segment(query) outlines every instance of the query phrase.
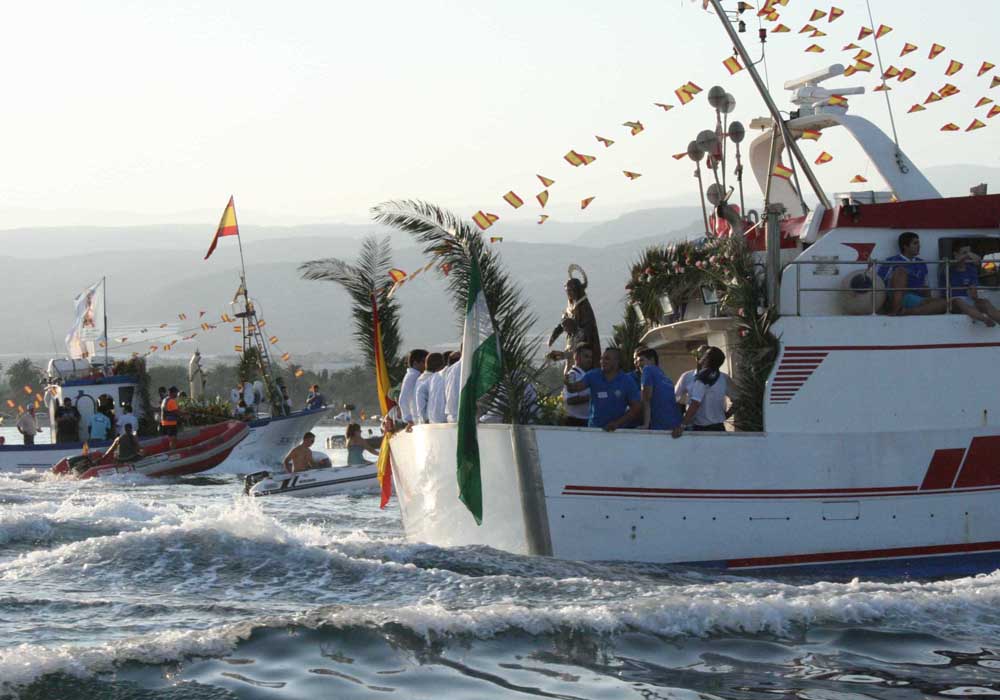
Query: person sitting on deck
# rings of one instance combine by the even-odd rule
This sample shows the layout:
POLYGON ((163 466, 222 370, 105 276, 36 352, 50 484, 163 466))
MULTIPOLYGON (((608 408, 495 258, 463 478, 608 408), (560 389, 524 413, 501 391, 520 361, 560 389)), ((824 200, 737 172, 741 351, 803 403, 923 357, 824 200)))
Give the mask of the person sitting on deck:
POLYGON ((588 426, 601 428, 610 433, 620 427, 631 427, 637 423, 640 415, 641 408, 639 388, 632 376, 621 371, 621 353, 618 348, 610 347, 601 356, 600 367, 587 371, 579 381, 573 381, 568 375, 564 375, 564 383, 569 392, 578 392, 589 388, 591 396, 588 426))
POLYGON ((928 315, 945 313, 947 307, 946 299, 932 298, 926 282, 928 271, 927 265, 918 255, 920 248, 920 240, 918 234, 911 232, 903 232, 898 238, 899 254, 887 258, 884 264, 878 266, 877 273, 889 290, 889 315, 928 315), (907 263, 894 265, 889 263, 907 263))
POLYGON ((283 465, 286 471, 293 473, 305 471, 314 468, 318 466, 313 457, 311 448, 315 440, 315 435, 311 432, 306 432, 301 443, 290 450, 283 461, 283 465))
POLYGON ((975 320, 982 321, 987 327, 994 327, 1000 319, 1000 313, 990 301, 978 295, 980 258, 971 249, 969 244, 958 245, 955 260, 949 267, 949 283, 951 291, 952 307, 954 311, 961 312, 975 320))
POLYGON ((314 384, 310 388, 305 401, 305 409, 312 410, 318 409, 325 405, 325 398, 321 392, 318 384, 314 384))
POLYGON ((689 395, 690 400, 682 420, 672 431, 672 437, 677 438, 682 436, 686 427, 691 426, 694 431, 725 431, 724 423, 729 414, 725 406, 726 398, 731 396, 731 381, 728 375, 720 370, 725 361, 726 357, 722 350, 711 345, 702 356, 699 362, 699 370, 691 386, 689 395))
MULTIPOLYGON (((562 397, 564 402, 566 414, 562 425, 576 427, 587 427, 590 411, 590 392, 587 388, 580 392, 571 392, 565 385, 562 390, 562 397)), ((586 373, 593 368, 593 359, 591 349, 589 345, 582 343, 576 347, 573 366, 566 375, 572 382, 580 381, 586 373)))
POLYGON ((118 436, 108 449, 108 452, 114 454, 116 462, 120 464, 127 463, 134 461, 143 454, 136 436, 133 431, 133 427, 131 423, 124 423, 124 432, 118 436))
POLYGON ((643 408, 641 427, 648 430, 671 430, 681 423, 681 414, 676 403, 674 385, 658 365, 658 353, 652 348, 645 348, 638 352, 639 367, 641 368, 641 396, 643 408))

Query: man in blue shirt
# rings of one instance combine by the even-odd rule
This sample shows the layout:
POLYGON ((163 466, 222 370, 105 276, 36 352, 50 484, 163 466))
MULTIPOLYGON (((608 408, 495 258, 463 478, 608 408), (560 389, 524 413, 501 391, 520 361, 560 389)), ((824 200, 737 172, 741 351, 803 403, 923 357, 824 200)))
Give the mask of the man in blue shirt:
POLYGON ((637 353, 641 375, 641 397, 643 409, 641 428, 655 430, 671 430, 681 423, 681 415, 676 402, 673 383, 658 366, 658 354, 654 349, 644 348, 637 353))
POLYGON ((111 431, 111 421, 106 414, 100 411, 95 411, 90 420, 88 428, 89 434, 91 440, 103 441, 108 439, 111 431))
POLYGON ((963 313, 976 320, 981 321, 988 327, 994 327, 1000 319, 1000 313, 989 300, 978 296, 980 258, 971 250, 971 246, 966 243, 956 245, 955 261, 949 267, 949 282, 954 310, 963 313))
POLYGON ((585 373, 579 381, 572 381, 569 376, 564 376, 564 383, 568 390, 573 393, 589 389, 591 398, 588 427, 600 427, 607 431, 611 432, 620 427, 630 427, 638 422, 641 409, 639 388, 633 377, 620 371, 621 359, 620 349, 612 347, 605 350, 601 357, 599 369, 593 369, 585 373))
POLYGON ((931 297, 926 281, 928 270, 926 263, 918 255, 920 248, 920 240, 918 234, 911 232, 903 232, 898 238, 899 254, 886 258, 886 263, 878 267, 877 272, 889 290, 889 314, 894 315, 928 315, 945 313, 948 302, 944 299, 931 297), (894 265, 888 263, 908 263, 894 265))

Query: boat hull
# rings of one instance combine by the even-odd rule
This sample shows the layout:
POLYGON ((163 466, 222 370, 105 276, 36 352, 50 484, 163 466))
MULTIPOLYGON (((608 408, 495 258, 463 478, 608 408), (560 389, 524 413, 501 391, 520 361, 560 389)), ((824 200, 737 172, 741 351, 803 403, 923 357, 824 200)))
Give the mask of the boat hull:
POLYGON ((666 433, 530 426, 480 425, 479 432, 484 504, 483 525, 478 526, 458 498, 455 460, 457 431, 454 425, 421 426, 392 438, 393 477, 408 539, 444 546, 486 545, 521 554, 537 554, 577 560, 614 560, 689 565, 730 570, 833 570, 845 573, 879 572, 888 575, 946 575, 992 571, 1000 567, 1000 430, 996 426, 973 430, 840 434, 699 433, 674 440, 666 433))
MULTIPOLYGON (((217 466, 225 460, 233 450, 249 433, 249 427, 243 422, 233 420, 183 433, 178 437, 175 449, 170 449, 169 438, 161 438, 145 443, 143 448, 148 456, 131 463, 117 464, 112 455, 103 455, 97 463, 78 474, 78 478, 83 479, 130 473, 151 477, 182 476, 202 472, 217 466)), ((53 469, 54 474, 72 473, 69 459, 63 459, 53 469)))
POLYGON ((247 491, 248 495, 255 497, 276 496, 310 497, 378 490, 377 470, 375 464, 362 465, 315 469, 293 474, 277 472, 266 477, 250 486, 247 491))
MULTIPOLYGON (((240 443, 227 459, 238 468, 248 462, 269 465, 280 462, 290 449, 301 440, 302 434, 313 428, 329 409, 325 408, 299 411, 287 416, 255 420, 248 424, 250 431, 246 439, 240 443)), ((60 444, 38 444, 33 446, 9 445, 0 446, 0 472, 13 472, 38 469, 47 470, 62 459, 78 455, 82 450, 83 442, 60 444)), ((112 441, 95 441, 88 444, 91 450, 102 452, 110 445, 112 441)))

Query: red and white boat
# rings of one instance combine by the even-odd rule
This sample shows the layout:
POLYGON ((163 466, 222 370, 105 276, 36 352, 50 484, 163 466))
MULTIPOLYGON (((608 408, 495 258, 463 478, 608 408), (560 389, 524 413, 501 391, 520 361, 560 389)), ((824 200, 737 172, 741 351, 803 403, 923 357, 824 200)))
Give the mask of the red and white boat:
POLYGON ((131 463, 117 463, 113 454, 106 452, 101 455, 89 454, 63 458, 51 469, 54 474, 76 474, 81 479, 131 473, 152 477, 189 475, 205 471, 221 464, 233 450, 249 433, 249 427, 246 422, 232 420, 221 423, 184 431, 177 438, 174 449, 170 449, 169 438, 163 437, 141 442, 143 457, 131 463))
MULTIPOLYGON (((843 75, 843 66, 836 65, 787 85, 797 109, 786 122, 763 89, 772 117, 756 124, 766 129, 748 148, 752 170, 771 205, 784 205, 784 217, 773 209, 764 262, 779 316, 772 329, 780 348, 762 397, 763 429, 758 432, 693 433, 676 440, 661 432, 493 424, 479 426, 484 508, 480 527, 457 497, 455 425, 421 425, 392 437, 393 479, 408 539, 445 546, 486 545, 517 553, 587 560, 622 560, 716 567, 731 570, 835 570, 845 574, 956 575, 1000 569, 1000 357, 1000 331, 954 313, 923 316, 887 316, 869 266, 898 253, 897 238, 904 230, 919 233, 932 287, 960 240, 984 256, 1000 252, 1000 196, 944 198, 891 138, 831 95, 857 94, 858 88, 825 89, 819 84, 843 75), (836 195, 833 202, 814 184, 820 205, 808 212, 792 181, 771 178, 777 156, 807 132, 841 127, 852 135, 890 188, 887 192, 850 192, 836 195), (868 288, 852 287, 851 280, 868 270, 868 288)), ((689 367, 681 358, 703 342, 723 348, 732 359, 739 325, 700 303, 689 305, 685 319, 652 327, 642 341, 659 350, 666 373, 674 378, 689 367)), ((711 0, 750 74, 760 80, 717 0, 711 0)), ((979 294, 1000 307, 999 280, 982 279, 979 294)), ((808 163, 799 157, 799 175, 816 183, 808 163)), ((723 369, 737 378, 741 368, 734 363, 723 369)), ((952 290, 938 287, 934 295, 944 297, 952 290)))

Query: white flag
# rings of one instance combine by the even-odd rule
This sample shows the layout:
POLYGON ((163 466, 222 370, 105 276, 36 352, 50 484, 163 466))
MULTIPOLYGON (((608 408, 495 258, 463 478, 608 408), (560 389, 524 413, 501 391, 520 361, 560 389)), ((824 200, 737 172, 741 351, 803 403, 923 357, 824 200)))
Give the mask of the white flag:
POLYGON ((106 331, 103 318, 103 298, 97 293, 104 281, 103 280, 96 283, 79 294, 74 301, 75 305, 75 320, 65 339, 68 353, 70 358, 75 359, 88 358, 93 352, 93 338, 99 338, 106 343, 106 331))

